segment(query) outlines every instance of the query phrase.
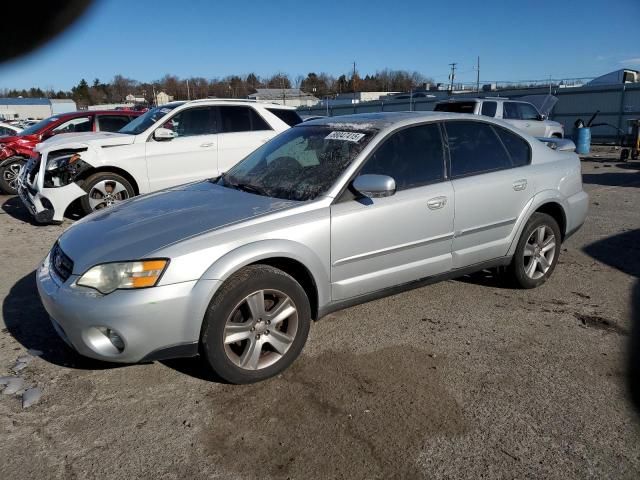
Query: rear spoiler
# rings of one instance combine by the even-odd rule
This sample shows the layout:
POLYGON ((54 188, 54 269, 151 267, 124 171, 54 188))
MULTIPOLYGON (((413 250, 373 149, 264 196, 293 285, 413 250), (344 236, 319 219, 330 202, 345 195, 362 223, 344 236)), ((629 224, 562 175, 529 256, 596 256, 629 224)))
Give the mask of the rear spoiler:
POLYGON ((573 141, 568 139, 563 139, 555 137, 535 137, 540 141, 546 144, 550 148, 554 150, 563 151, 575 151, 576 147, 573 141))

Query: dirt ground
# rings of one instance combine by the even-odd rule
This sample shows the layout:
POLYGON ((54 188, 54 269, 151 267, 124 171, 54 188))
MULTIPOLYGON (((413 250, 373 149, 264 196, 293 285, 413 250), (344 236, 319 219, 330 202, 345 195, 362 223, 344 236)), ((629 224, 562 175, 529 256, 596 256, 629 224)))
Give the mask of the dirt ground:
POLYGON ((633 393, 640 398, 638 382, 629 374, 630 355, 640 352, 640 162, 620 163, 603 148, 583 161, 584 183, 592 198, 587 224, 563 245, 560 263, 550 281, 541 288, 528 291, 506 289, 488 275, 480 274, 423 288, 331 314, 313 326, 305 351, 293 367, 275 379, 248 387, 216 384, 195 359, 126 366, 114 366, 84 359, 69 351, 55 334, 37 297, 33 271, 65 226, 34 226, 15 197, 0 197, 0 305, 0 376, 10 374, 16 359, 31 348, 44 351, 20 372, 28 386, 39 386, 43 392, 40 402, 23 410, 19 395, 0 395, 0 478, 9 479, 82 478, 220 478, 225 479, 306 478, 558 478, 640 478, 640 410, 632 404, 633 393))

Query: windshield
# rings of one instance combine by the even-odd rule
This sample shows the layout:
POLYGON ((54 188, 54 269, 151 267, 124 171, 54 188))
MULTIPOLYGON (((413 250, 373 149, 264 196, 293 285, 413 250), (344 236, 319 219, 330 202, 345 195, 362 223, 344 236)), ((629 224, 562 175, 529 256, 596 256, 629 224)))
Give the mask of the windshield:
POLYGON ((32 135, 38 133, 50 124, 58 120, 61 118, 57 116, 53 116, 46 119, 40 121, 31 126, 24 129, 20 131, 19 135, 32 135))
POLYGON ((338 130, 325 126, 297 126, 286 131, 251 154, 221 177, 219 184, 277 198, 302 201, 312 200, 329 189, 343 172, 370 141, 375 132, 370 130, 338 130))
POLYGON ((181 104, 172 104, 170 105, 166 105, 154 108, 148 111, 142 115, 136 118, 118 131, 120 133, 135 135, 142 133, 164 116, 172 110, 181 104))

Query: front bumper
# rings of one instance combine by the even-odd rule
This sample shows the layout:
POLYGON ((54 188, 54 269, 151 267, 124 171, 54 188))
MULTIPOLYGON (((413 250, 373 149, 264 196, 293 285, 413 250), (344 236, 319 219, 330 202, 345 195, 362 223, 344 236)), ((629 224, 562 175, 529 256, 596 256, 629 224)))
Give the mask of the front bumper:
POLYGON ((27 168, 23 167, 20 172, 18 179, 18 194, 22 202, 38 223, 62 222, 64 219, 64 214, 69 205, 75 200, 86 194, 84 190, 74 183, 62 187, 52 188, 39 188, 37 175, 34 182, 29 182, 27 172, 27 168))
POLYGON ((49 254, 37 270, 37 287, 42 302, 56 330, 66 343, 82 355, 100 360, 125 363, 134 363, 146 360, 192 355, 196 353, 204 313, 213 291, 217 286, 218 281, 191 281, 137 290, 119 290, 107 295, 103 295, 91 289, 75 286, 78 275, 72 275, 64 282, 50 266, 49 254), (120 352, 109 341, 104 332, 105 327, 115 331, 124 342, 124 349, 120 352))

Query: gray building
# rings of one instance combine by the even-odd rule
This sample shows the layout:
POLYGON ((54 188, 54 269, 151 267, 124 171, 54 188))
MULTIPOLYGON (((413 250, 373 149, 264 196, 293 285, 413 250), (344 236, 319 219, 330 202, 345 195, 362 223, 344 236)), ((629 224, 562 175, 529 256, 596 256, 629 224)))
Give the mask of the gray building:
POLYGON ((259 88, 255 93, 248 95, 248 98, 258 101, 265 102, 274 103, 296 107, 305 106, 309 107, 317 104, 320 100, 316 97, 296 88, 283 89, 273 88, 259 88))
POLYGON ((64 113, 78 110, 74 100, 64 99, 32 98, 0 98, 0 119, 8 120, 34 118, 35 119, 43 119, 59 113, 64 113))

